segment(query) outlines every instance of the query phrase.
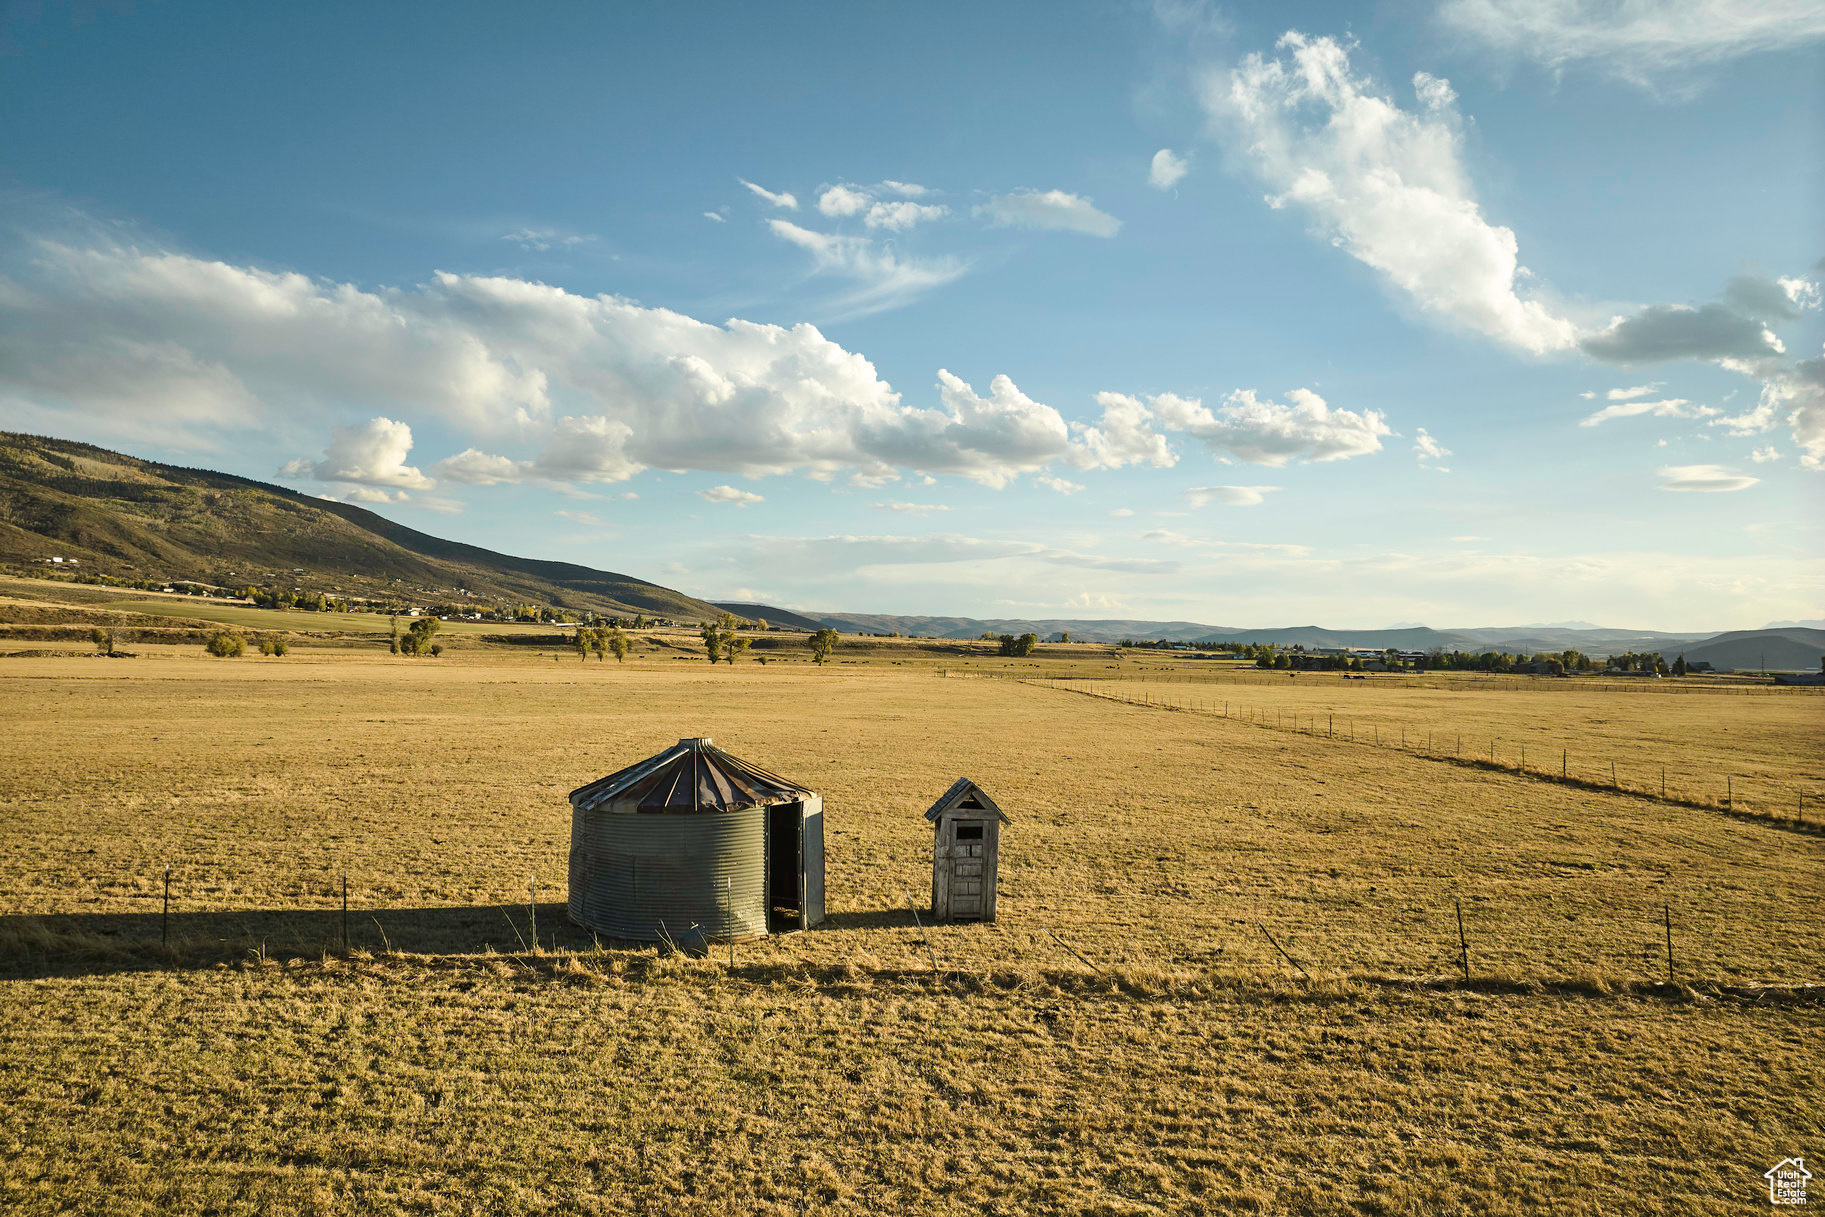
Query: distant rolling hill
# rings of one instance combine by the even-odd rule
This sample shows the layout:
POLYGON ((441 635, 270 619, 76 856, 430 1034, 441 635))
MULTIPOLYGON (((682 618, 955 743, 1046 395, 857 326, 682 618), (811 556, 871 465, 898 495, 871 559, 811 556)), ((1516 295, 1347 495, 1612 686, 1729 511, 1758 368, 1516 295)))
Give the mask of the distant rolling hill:
POLYGON ((897 634, 953 639, 972 639, 984 634, 1035 632, 1043 639, 1064 631, 1076 639, 1098 642, 1114 642, 1125 638, 1146 639, 1191 640, 1221 628, 1190 622, 1160 622, 1136 620, 992 619, 857 613, 844 613, 819 616, 819 623, 846 633, 897 634))
POLYGON ((1067 632, 1073 640, 1106 643, 1129 639, 1205 643, 1242 642, 1311 648, 1355 647, 1415 651, 1503 651, 1528 654, 1576 649, 1596 658, 1627 652, 1659 652, 1670 662, 1681 653, 1691 662, 1706 660, 1720 670, 1759 669, 1765 648, 1767 666, 1773 670, 1817 670, 1825 631, 1791 628, 1708 635, 1678 634, 1598 626, 1582 623, 1440 630, 1422 626, 1387 629, 1334 629, 1317 626, 1258 628, 1226 627, 1179 621, 1055 619, 985 619, 855 613, 822 615, 820 623, 845 632, 967 639, 989 634, 1036 632, 1043 640, 1067 632))
POLYGON ((771 626, 780 626, 813 632, 823 627, 822 623, 809 617, 778 607, 752 603, 732 602, 713 602, 716 608, 749 620, 764 620, 771 626))
MULTIPOLYGON (((1795 627, 1776 629, 1732 632, 1721 634, 1680 650, 1689 663, 1703 661, 1720 670, 1818 671, 1825 654, 1825 630, 1795 627)), ((1676 657, 1663 650, 1668 659, 1676 657)))
POLYGON ((221 586, 276 584, 312 592, 421 602, 530 603, 610 613, 639 613, 694 620, 712 620, 719 611, 706 602, 637 578, 568 563, 514 557, 416 532, 354 505, 324 500, 233 475, 162 465, 76 442, 0 432, 0 563, 28 568, 46 555, 78 559, 82 571, 133 579, 190 580, 221 586))

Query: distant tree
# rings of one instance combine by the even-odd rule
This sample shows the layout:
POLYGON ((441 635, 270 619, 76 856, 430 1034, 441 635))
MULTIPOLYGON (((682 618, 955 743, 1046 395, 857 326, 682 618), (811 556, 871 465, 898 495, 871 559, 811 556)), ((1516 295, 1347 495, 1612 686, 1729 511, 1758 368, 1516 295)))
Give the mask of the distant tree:
POLYGON ((771 628, 765 618, 755 618, 754 627, 757 631, 766 632, 771 628))
POLYGON ((700 628, 700 636, 703 640, 709 661, 713 666, 721 657, 726 635, 715 623, 704 623, 700 628))
POLYGON ((648 622, 644 614, 638 614, 634 620, 633 627, 638 630, 645 630, 648 626, 648 622))
POLYGON ((821 665, 828 660, 839 642, 838 632, 825 626, 809 636, 808 643, 813 655, 814 662, 821 665))
POLYGON ((581 660, 586 661, 591 649, 589 636, 591 631, 585 627, 579 627, 572 636, 572 646, 581 660))
POLYGON ((441 627, 441 623, 436 617, 424 617, 413 621, 398 643, 399 653, 410 655, 434 654, 432 647, 432 639, 441 627))
POLYGON ((289 645, 285 638, 281 637, 274 637, 271 641, 271 654, 276 657, 282 657, 289 653, 289 645))
POLYGON ((1676 658, 1671 670, 1674 676, 1686 676, 1688 673, 1688 667, 1687 662, 1683 654, 1676 658))
POLYGON ((91 630, 90 639, 97 649, 98 653, 110 656, 114 654, 114 637, 112 631, 98 627, 91 630))
POLYGON ((1019 657, 1031 656, 1038 643, 1037 634, 1029 632, 1021 635, 1015 640, 1013 654, 1019 657))
POLYGON ((262 635, 256 640, 256 644, 260 652, 263 656, 271 656, 273 653, 273 640, 271 637, 262 635))
POLYGON ((738 636, 728 636, 724 644, 724 654, 726 662, 733 664, 735 660, 748 650, 751 644, 751 640, 747 638, 738 636))
POLYGON ((630 644, 626 635, 618 627, 610 630, 607 634, 604 641, 608 652, 614 656, 619 663, 624 661, 630 649, 630 644))
POLYGON ((1292 665, 1291 660, 1287 654, 1283 652, 1275 655, 1272 662, 1272 666, 1277 670, 1282 670, 1289 669, 1292 665))
POLYGON ((244 653, 246 644, 244 639, 240 634, 227 631, 220 631, 210 636, 205 645, 206 652, 211 655, 224 658, 238 657, 244 653))
POLYGON ((1067 644, 1071 642, 1071 637, 1068 631, 1061 632, 1059 641, 1067 644))

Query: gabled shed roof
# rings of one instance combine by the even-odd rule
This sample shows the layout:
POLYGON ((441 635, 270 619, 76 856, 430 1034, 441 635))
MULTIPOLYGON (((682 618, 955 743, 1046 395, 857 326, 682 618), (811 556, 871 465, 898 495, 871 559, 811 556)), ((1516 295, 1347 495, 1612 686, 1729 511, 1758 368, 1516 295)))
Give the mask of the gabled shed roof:
POLYGON ((746 762, 713 745, 709 738, 686 738, 658 754, 572 791, 569 797, 574 807, 592 809, 613 802, 643 814, 680 814, 735 811, 761 805, 797 801, 813 795, 811 791, 746 762))
POLYGON ((934 823, 945 813, 969 803, 971 811, 977 808, 996 814, 1002 823, 1012 823, 1010 819, 979 786, 970 779, 960 777, 925 814, 925 818, 934 823))

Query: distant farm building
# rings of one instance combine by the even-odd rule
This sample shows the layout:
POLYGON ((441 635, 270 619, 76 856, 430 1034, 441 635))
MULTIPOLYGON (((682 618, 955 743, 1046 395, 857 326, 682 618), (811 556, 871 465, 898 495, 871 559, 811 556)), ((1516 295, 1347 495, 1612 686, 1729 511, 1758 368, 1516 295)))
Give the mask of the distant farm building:
POLYGON ((938 920, 995 920, 998 882, 999 828, 1010 820, 978 785, 966 778, 961 778, 924 814, 934 827, 932 916, 938 920))
POLYGON ((753 938, 778 930, 811 927, 825 916, 822 800, 812 791, 738 759, 705 738, 688 738, 652 757, 572 791, 573 824, 569 865, 569 917, 580 925, 614 937, 680 943, 753 938))

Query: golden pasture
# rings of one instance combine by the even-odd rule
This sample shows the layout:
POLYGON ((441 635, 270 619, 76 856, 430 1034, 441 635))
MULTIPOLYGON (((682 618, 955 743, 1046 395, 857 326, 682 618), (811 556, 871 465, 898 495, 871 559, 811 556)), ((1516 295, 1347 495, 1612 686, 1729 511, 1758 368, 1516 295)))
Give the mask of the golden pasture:
MULTIPOLYGON (((944 678, 917 648, 846 648, 833 666, 685 661, 684 640, 621 665, 461 647, 434 661, 307 645, 283 660, 208 660, 191 648, 147 648, 139 659, 0 658, 0 1204, 22 1211, 405 1211, 1684 1212, 1754 1203, 1762 1169, 1819 1141, 1822 838, 1807 826, 1554 782, 1199 712, 1167 711, 1016 680, 944 678), (827 804, 830 920, 825 927, 691 958, 592 939, 562 922, 569 788, 698 734, 821 792, 827 804), (961 773, 979 780, 1007 810, 999 924, 919 928, 906 907, 929 893, 929 830, 919 813, 961 773), (170 864, 175 901, 170 948, 159 947, 161 876, 170 864), (1474 985, 1461 988, 1455 900, 1462 905, 1474 985), (340 881, 352 887, 351 952, 341 950, 340 881), (1669 911, 1678 985, 1664 982, 1669 911)), ((1450 711, 1505 738, 1583 731, 1644 756, 1678 749, 1816 787, 1824 699, 1792 695, 1401 690, 1371 681, 1289 690, 1283 712, 1323 713, 1325 696, 1385 725, 1450 711)), ((1042 678, 1101 668, 1090 648, 1047 666, 972 664, 1042 678)))

